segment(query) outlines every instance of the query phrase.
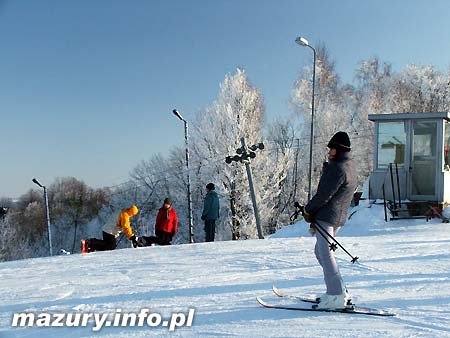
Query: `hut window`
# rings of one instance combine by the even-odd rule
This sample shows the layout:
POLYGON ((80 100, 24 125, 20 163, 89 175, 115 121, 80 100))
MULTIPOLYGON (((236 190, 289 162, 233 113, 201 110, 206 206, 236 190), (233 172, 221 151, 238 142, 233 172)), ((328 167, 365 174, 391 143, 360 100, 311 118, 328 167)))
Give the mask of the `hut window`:
POLYGON ((404 122, 379 122, 378 127, 378 138, 377 142, 378 152, 377 164, 378 169, 386 169, 390 163, 397 163, 399 167, 404 167, 405 157, 406 131, 404 122))

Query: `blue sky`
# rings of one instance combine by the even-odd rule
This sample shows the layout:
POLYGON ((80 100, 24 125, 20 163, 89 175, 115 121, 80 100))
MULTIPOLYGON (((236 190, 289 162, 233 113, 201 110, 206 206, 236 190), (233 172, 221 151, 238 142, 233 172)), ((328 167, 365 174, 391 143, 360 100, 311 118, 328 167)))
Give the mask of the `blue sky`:
POLYGON ((293 83, 300 70, 312 60, 311 50, 294 44, 295 37, 302 35, 312 44, 325 43, 336 64, 337 70, 344 81, 351 82, 357 62, 375 56, 392 63, 396 71, 408 64, 431 64, 444 71, 450 66, 450 1, 380 1, 222 0, 131 0, 38 0, 0 0, 0 92, 1 140, 0 196, 18 197, 34 186, 30 179, 36 177, 45 184, 49 184, 57 177, 73 176, 94 187, 109 186, 126 181, 130 170, 140 161, 158 153, 167 154, 171 147, 183 144, 183 126, 170 112, 175 107, 188 119, 212 103, 226 74, 241 66, 245 69, 252 83, 260 89, 264 97, 268 120, 290 114, 288 100, 293 83))

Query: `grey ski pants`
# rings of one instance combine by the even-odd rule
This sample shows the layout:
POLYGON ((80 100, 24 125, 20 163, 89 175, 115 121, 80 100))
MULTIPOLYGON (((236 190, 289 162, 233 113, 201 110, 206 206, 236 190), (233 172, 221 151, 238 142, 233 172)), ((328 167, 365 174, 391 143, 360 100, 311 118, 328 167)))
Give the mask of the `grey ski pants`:
MULTIPOLYGON (((334 252, 330 250, 329 245, 327 241, 319 232, 319 230, 316 230, 316 237, 315 254, 317 259, 323 270, 324 278, 326 286, 326 293, 330 295, 335 295, 342 294, 345 288, 334 256, 334 252)), ((339 229, 340 228, 335 228, 332 224, 318 220, 318 222, 328 233, 334 237, 339 229)), ((328 237, 325 233, 324 235, 328 237)))

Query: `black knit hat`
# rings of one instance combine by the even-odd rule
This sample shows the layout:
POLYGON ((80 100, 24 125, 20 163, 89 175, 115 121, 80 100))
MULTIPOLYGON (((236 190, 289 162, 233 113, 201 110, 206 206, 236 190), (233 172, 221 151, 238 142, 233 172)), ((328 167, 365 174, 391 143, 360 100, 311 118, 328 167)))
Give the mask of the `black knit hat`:
POLYGON ((346 152, 350 151, 351 150, 351 146, 349 137, 347 133, 345 132, 339 131, 331 138, 328 144, 328 148, 332 148, 346 152))
POLYGON ((215 190, 215 185, 213 183, 209 183, 206 185, 206 189, 211 190, 215 190))
POLYGON ((172 205, 172 200, 171 199, 167 197, 167 198, 164 199, 164 204, 167 204, 172 205))

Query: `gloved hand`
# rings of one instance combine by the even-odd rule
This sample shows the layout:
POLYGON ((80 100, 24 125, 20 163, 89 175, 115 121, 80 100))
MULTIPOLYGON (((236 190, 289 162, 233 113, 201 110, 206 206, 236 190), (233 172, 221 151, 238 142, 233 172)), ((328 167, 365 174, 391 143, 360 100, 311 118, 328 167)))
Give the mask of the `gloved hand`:
POLYGON ((306 222, 311 223, 313 222, 314 218, 314 217, 305 211, 304 210, 303 216, 306 222))
POLYGON ((202 215, 201 218, 203 221, 206 220, 206 217, 202 215))
POLYGON ((312 236, 314 236, 316 232, 314 225, 311 224, 308 231, 311 235, 312 236))
POLYGON ((132 242, 134 248, 138 247, 137 237, 134 235, 130 237, 130 239, 132 242))

